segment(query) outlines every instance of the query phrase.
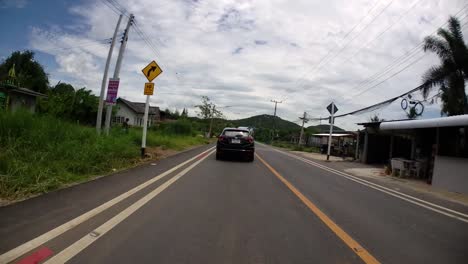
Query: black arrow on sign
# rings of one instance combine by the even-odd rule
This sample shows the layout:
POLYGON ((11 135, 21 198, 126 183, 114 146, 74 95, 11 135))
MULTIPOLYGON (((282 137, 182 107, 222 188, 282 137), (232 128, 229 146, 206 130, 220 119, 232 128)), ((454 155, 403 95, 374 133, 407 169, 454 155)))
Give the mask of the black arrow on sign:
POLYGON ((158 68, 156 66, 152 66, 148 71, 147 73, 147 77, 149 77, 151 72, 156 70, 158 68))

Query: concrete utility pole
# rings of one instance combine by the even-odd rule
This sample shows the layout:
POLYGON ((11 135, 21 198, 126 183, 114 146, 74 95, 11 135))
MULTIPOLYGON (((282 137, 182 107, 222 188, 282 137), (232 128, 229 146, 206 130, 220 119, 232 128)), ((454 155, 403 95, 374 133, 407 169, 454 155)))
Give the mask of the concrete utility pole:
POLYGON ((328 144, 327 157, 327 161, 329 160, 330 152, 331 152, 332 138, 333 128, 334 122, 335 106, 333 101, 331 104, 331 111, 330 126, 329 133, 328 144))
POLYGON ((103 110, 104 104, 104 97, 107 81, 108 70, 110 63, 117 34, 123 16, 122 13, 119 17, 114 33, 112 39, 106 62, 101 87, 100 96, 97 115, 96 124, 96 130, 99 135, 101 133, 102 117, 103 110))
POLYGON ((278 103, 282 103, 282 101, 270 100, 270 101, 275 103, 274 113, 273 124, 273 132, 272 141, 274 140, 276 131, 276 117, 277 105, 278 103))
POLYGON ((146 144, 147 131, 148 121, 149 107, 150 95, 147 95, 146 98, 145 109, 143 122, 144 122, 142 138, 141 153, 142 158, 146 157, 145 156, 146 144))
POLYGON ((299 147, 302 143, 302 139, 304 130, 304 124, 308 122, 309 121, 306 116, 308 115, 306 114, 308 113, 304 112, 303 117, 299 117, 302 121, 302 125, 299 139, 298 144, 299 147))
MULTIPOLYGON (((130 15, 124 34, 123 39, 122 39, 120 48, 119 53, 114 71, 114 74, 113 79, 118 79, 120 71, 124 53, 128 39, 129 30, 134 18, 134 14, 130 14, 130 15)), ((110 122, 113 104, 108 104, 107 107, 106 117, 105 124, 105 134, 109 136, 110 122)))

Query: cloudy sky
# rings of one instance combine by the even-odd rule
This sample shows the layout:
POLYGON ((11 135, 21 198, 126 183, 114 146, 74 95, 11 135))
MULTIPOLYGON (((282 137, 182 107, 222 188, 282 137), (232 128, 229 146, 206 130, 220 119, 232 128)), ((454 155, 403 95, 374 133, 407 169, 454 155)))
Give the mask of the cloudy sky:
MULTIPOLYGON (((156 94, 151 98, 152 105, 173 109, 189 108, 189 114, 196 114, 193 106, 199 103, 202 95, 209 96, 224 112, 229 119, 241 118, 259 114, 272 114, 274 105, 270 100, 284 101, 278 107, 278 116, 294 122, 305 110, 310 118, 327 116, 325 107, 333 100, 342 114, 394 97, 419 85, 422 73, 439 60, 432 54, 424 54, 419 46, 424 37, 435 32, 452 15, 459 17, 468 37, 468 8, 466 0, 330 0, 326 1, 310 0, 160 0, 107 0, 97 1, 46 0, 42 1, 22 0, 0 0, 0 29, 3 36, 0 45, 0 60, 5 58, 14 50, 32 49, 36 52, 38 61, 45 66, 53 84, 59 81, 72 83, 75 87, 85 86, 98 94, 109 44, 118 16, 114 5, 127 11, 119 31, 121 36, 129 13, 134 13, 140 34, 132 27, 120 77, 121 81, 119 95, 133 101, 144 101, 143 87, 146 80, 140 70, 152 60, 156 60, 165 72, 156 79, 156 94)), ((356 122, 367 121, 374 113, 385 119, 405 118, 405 113, 398 102, 374 112, 337 119, 337 125, 350 129, 357 128, 356 122)), ((438 104, 427 104, 422 118, 440 116, 438 104)), ((115 49, 110 75, 119 49, 115 49)))

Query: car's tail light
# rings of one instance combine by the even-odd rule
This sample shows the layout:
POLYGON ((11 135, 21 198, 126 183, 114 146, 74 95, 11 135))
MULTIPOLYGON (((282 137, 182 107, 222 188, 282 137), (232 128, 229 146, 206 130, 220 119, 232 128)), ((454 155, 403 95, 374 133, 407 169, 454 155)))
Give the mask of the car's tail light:
POLYGON ((223 142, 225 138, 222 134, 221 136, 218 137, 218 141, 221 142, 223 142))
POLYGON ((254 141, 253 137, 248 137, 247 140, 249 143, 253 143, 254 141))

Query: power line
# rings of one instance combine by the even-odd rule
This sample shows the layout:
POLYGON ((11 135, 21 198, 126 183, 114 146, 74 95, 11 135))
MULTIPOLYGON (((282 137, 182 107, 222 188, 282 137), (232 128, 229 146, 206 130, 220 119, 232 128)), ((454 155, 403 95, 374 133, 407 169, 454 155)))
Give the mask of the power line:
MULTIPOLYGON (((401 65, 405 64, 405 63, 413 58, 418 54, 424 52, 421 48, 424 44, 424 40, 417 45, 409 51, 399 57, 390 64, 388 65, 381 71, 376 73, 362 82, 350 89, 353 90, 359 87, 363 87, 363 90, 355 94, 350 98, 347 101, 368 91, 384 82, 389 79, 395 76, 415 63, 419 61, 423 58, 425 54, 424 54, 411 62, 400 70, 376 84, 372 85, 373 82, 377 81, 377 80, 401 65)), ((446 23, 445 23, 439 27, 443 27, 446 23)), ((434 33, 430 34, 433 35, 434 33)))
MULTIPOLYGON (((336 117, 334 118, 338 118, 350 115, 353 115, 371 111, 379 109, 392 103, 398 99, 407 95, 423 89, 424 85, 424 84, 413 89, 395 97, 391 98, 379 103, 353 111, 343 114, 334 116, 336 117)), ((311 118, 309 119, 315 121, 324 120, 328 120, 328 118, 323 118, 319 117, 321 118, 311 118)))
POLYGON ((359 48, 357 52, 344 61, 345 63, 350 61, 353 58, 359 53, 367 47, 368 47, 369 44, 373 42, 379 38, 391 29, 392 27, 400 22, 402 18, 406 16, 421 0, 419 0, 415 1, 403 14, 402 13, 396 21, 392 23, 385 29, 379 33, 376 37, 369 41, 360 48, 359 48))
MULTIPOLYGON (((344 45, 341 47, 339 47, 339 49, 336 53, 334 48, 324 57, 317 63, 313 69, 303 74, 304 75, 297 80, 301 80, 305 81, 303 78, 308 75, 314 73, 322 68, 330 62, 336 57, 353 41, 364 32, 364 30, 368 28, 389 6, 395 1, 391 0, 383 9, 381 9, 379 13, 372 18, 371 21, 366 24, 353 38, 344 45), (333 53, 334 53, 331 58, 331 59, 327 60, 328 56, 333 53), (326 61, 323 63, 321 62, 326 61)), ((302 84, 298 86, 302 88, 302 84)), ((299 83, 301 82, 297 82, 295 85, 299 83)))

